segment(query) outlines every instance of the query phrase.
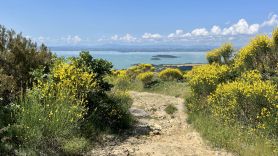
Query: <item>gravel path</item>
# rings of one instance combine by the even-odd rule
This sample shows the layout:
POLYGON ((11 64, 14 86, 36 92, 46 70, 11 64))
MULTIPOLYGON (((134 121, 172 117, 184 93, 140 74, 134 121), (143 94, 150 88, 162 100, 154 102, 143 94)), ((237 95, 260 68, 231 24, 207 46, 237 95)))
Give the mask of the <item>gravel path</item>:
POLYGON ((125 156, 129 155, 148 156, 224 156, 230 156, 233 155, 223 150, 213 149, 206 145, 200 136, 186 121, 186 115, 184 111, 184 103, 183 99, 170 96, 143 92, 130 92, 131 95, 134 101, 131 112, 137 117, 139 122, 131 132, 121 139, 111 136, 106 138, 106 143, 101 146, 96 147, 87 155, 110 155, 125 156), (167 114, 164 109, 171 104, 176 107, 177 111, 171 115, 167 114))

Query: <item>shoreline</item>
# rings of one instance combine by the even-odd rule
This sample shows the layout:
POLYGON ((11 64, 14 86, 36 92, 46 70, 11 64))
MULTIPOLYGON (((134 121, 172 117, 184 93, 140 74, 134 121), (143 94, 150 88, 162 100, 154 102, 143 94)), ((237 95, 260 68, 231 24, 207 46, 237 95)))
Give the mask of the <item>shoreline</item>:
MULTIPOLYGON (((182 64, 157 64, 159 65, 152 64, 156 69, 156 71, 160 71, 166 68, 177 68, 183 71, 187 71, 192 69, 194 66, 198 66, 208 64, 206 63, 186 63, 182 64)), ((138 65, 139 64, 134 64, 129 67, 134 66, 138 65)))

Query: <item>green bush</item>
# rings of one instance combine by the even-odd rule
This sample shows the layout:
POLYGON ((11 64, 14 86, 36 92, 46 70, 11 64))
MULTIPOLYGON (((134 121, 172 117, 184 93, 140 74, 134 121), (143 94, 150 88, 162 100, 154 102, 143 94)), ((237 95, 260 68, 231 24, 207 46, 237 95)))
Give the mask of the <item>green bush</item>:
POLYGON ((221 56, 218 50, 219 49, 215 49, 213 50, 208 52, 206 56, 207 59, 210 64, 215 63, 216 63, 220 64, 221 62, 221 56))
POLYGON ((268 81, 261 81, 262 78, 258 72, 259 71, 251 71, 244 74, 236 81, 223 84, 219 85, 214 93, 209 96, 208 100, 208 104, 210 105, 212 112, 216 117, 221 119, 228 123, 237 121, 243 124, 253 125, 257 128, 267 129, 267 130, 272 132, 272 134, 278 133, 278 120, 278 104, 278 91, 272 83, 268 81))
POLYGON ((34 89, 29 91, 26 97, 17 103, 17 106, 15 110, 16 118, 16 123, 14 127, 16 128, 16 135, 18 139, 22 144, 24 148, 30 149, 34 149, 36 151, 42 151, 46 153, 52 152, 61 152, 60 149, 62 142, 61 141, 75 134, 74 132, 78 127, 78 122, 83 119, 83 114, 86 109, 79 103, 74 99, 69 97, 72 97, 66 89, 58 91, 65 96, 56 97, 52 95, 53 96, 44 96, 40 90, 34 89))
MULTIPOLYGON (((88 102, 87 99, 92 90, 100 91, 101 90, 96 79, 96 75, 90 71, 90 69, 86 66, 82 66, 74 59, 56 59, 48 75, 43 77, 37 77, 36 82, 33 88, 27 92, 26 96, 23 96, 17 104, 14 111, 16 115, 16 122, 14 126, 16 131, 16 136, 25 149, 33 149, 34 151, 52 154, 58 152, 63 152, 62 146, 64 141, 77 135, 80 122, 84 120, 84 117, 87 112, 87 106, 88 102)), ((41 75, 40 71, 36 71, 37 75, 41 75)))
POLYGON ((233 50, 232 44, 228 43, 223 44, 221 47, 220 47, 212 50, 207 53, 207 59, 210 64, 215 63, 222 64, 220 63, 224 64, 228 64, 229 63, 231 58, 234 51, 234 48, 233 50))
POLYGON ((192 90, 194 95, 201 97, 202 96, 206 97, 208 95, 216 89, 217 85, 226 81, 230 78, 230 72, 231 74, 229 67, 226 65, 212 64, 208 64, 210 65, 206 65, 198 66, 194 67, 191 71, 189 71, 186 75, 187 80, 192 90))
MULTIPOLYGON (((12 90, 8 90, 11 88, 1 89, 6 91, 0 94, 8 93, 12 97, 16 95, 21 95, 17 92, 23 91, 27 88, 31 88, 34 78, 31 73, 33 69, 41 68, 45 68, 45 72, 47 72, 48 68, 51 63, 52 55, 48 48, 44 45, 39 46, 38 48, 37 44, 26 38, 21 35, 23 34, 18 34, 12 30, 8 30, 4 27, 0 25, 0 69, 2 70, 0 74, 5 76, 9 76, 15 84, 12 90)), ((3 100, 8 102, 7 104, 12 101, 5 99, 3 100)), ((6 83, 3 79, 1 83, 6 83)))
POLYGON ((87 118, 87 123, 85 123, 83 128, 86 132, 86 127, 92 127, 97 130, 106 130, 114 132, 118 132, 120 130, 128 128, 132 125, 133 121, 133 118, 129 111, 129 107, 130 108, 132 104, 132 100, 129 95, 125 92, 119 91, 115 91, 110 93, 105 97, 94 102, 94 108, 87 118))
POLYGON ((125 91, 129 89, 130 89, 131 85, 133 84, 129 77, 117 77, 114 83, 115 89, 117 89, 125 91))
POLYGON ((272 51, 273 47, 273 41, 267 36, 258 36, 251 40, 251 41, 247 46, 242 48, 235 57, 234 64, 235 68, 240 71, 257 70, 258 70, 262 73, 265 73, 272 72, 273 68, 276 68, 272 66, 278 63, 278 59, 274 59, 274 55, 278 53, 278 51, 272 51))
MULTIPOLYGON (((45 70, 42 72, 47 73, 50 66, 52 62, 52 55, 48 48, 45 45, 37 46, 37 44, 26 38, 21 35, 23 34, 17 34, 15 31, 6 29, 4 26, 0 25, 0 117, 0 131, 5 129, 5 132, 0 132, 0 148, 1 152, 5 152, 1 148, 4 146, 11 146, 6 144, 5 144, 3 140, 10 140, 6 138, 13 140, 16 140, 11 136, 10 132, 7 132, 6 129, 12 125, 15 119, 12 117, 12 113, 10 107, 12 102, 17 99, 20 95, 25 94, 26 88, 32 88, 33 83, 35 82, 34 77, 32 74, 32 71, 40 68, 45 70), (5 135, 9 133, 9 136, 5 135)), ((9 148, 10 151, 14 149, 9 148)), ((15 145, 15 141, 13 142, 15 145)))
POLYGON ((127 69, 126 74, 129 77, 133 79, 135 79, 137 76, 138 75, 141 73, 148 72, 153 72, 155 68, 154 69, 153 65, 149 64, 140 64, 133 66, 127 69))
POLYGON ((159 78, 165 81, 177 80, 181 80, 183 79, 183 75, 182 73, 179 69, 167 68, 165 69, 160 72, 159 73, 159 78))
POLYGON ((142 83, 143 83, 145 88, 148 88, 154 81, 154 73, 152 72, 143 72, 145 73, 140 73, 137 77, 138 80, 142 81, 142 83))

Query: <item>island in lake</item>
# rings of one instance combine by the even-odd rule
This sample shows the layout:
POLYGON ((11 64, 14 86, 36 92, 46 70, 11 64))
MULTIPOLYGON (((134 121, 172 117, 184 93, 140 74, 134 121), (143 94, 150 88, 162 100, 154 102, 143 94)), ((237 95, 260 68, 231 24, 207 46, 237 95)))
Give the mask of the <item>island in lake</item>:
POLYGON ((151 57, 153 58, 151 59, 158 58, 178 58, 178 56, 170 55, 155 55, 151 57))

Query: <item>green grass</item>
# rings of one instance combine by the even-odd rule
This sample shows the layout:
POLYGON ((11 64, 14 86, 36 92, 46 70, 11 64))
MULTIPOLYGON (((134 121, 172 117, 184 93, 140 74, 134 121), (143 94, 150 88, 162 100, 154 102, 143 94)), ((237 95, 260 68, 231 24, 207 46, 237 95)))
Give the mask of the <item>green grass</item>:
POLYGON ((144 88, 144 86, 141 81, 136 80, 130 81, 129 79, 125 79, 113 77, 110 77, 106 79, 115 86, 115 89, 124 90, 129 90, 143 92, 148 92, 161 94, 178 97, 186 97, 190 95, 190 90, 187 83, 186 82, 170 81, 160 81, 157 83, 148 88, 144 88))
POLYGON ((225 125, 203 112, 192 112, 194 113, 189 113, 188 122, 193 124, 193 127, 201 134, 203 138, 209 141, 208 144, 218 148, 223 148, 236 154, 244 156, 267 156, 278 155, 278 140, 273 139, 269 139, 261 134, 257 132, 249 130, 239 125, 225 125))
POLYGON ((168 81, 161 81, 161 82, 155 85, 150 88, 149 88, 144 89, 144 91, 149 92, 162 94, 171 96, 180 97, 186 97, 190 95, 190 90, 187 83, 186 82, 168 81))
POLYGON ((177 110, 177 108, 171 104, 169 105, 164 109, 166 113, 170 115, 174 114, 177 110))

